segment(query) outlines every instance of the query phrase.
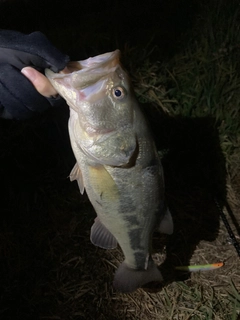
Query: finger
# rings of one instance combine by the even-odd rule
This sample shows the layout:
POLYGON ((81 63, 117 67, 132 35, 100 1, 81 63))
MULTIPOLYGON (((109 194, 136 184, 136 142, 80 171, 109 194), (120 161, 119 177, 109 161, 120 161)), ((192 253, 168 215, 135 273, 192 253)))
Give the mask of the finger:
POLYGON ((26 67, 21 70, 21 71, 24 76, 29 79, 38 92, 42 95, 49 98, 50 97, 55 96, 58 94, 56 90, 53 87, 50 82, 44 75, 33 68, 31 67, 26 67))
POLYGON ((33 116, 42 112, 50 107, 49 101, 37 91, 29 80, 17 69, 10 65, 6 64, 0 64, 0 106, 2 106, 3 111, 2 117, 8 118, 12 118, 20 120, 29 118, 33 116))

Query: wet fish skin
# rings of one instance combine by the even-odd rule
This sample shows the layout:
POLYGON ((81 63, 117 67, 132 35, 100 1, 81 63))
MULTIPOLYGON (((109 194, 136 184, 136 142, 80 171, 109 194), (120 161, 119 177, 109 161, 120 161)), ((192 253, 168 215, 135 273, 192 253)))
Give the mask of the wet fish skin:
POLYGON ((151 240, 154 229, 159 225, 161 232, 172 233, 173 229, 171 216, 164 203, 164 182, 162 166, 153 140, 134 94, 128 75, 122 68, 119 61, 119 50, 79 62, 79 70, 67 75, 55 74, 47 69, 46 74, 55 88, 67 101, 70 107, 69 132, 71 143, 77 162, 70 175, 71 180, 77 179, 81 194, 85 189, 97 214, 97 218, 91 229, 91 240, 94 244, 103 248, 115 248, 118 242, 126 258, 115 274, 114 283, 115 288, 122 292, 130 292, 151 281, 162 281, 161 273, 151 259, 151 240))

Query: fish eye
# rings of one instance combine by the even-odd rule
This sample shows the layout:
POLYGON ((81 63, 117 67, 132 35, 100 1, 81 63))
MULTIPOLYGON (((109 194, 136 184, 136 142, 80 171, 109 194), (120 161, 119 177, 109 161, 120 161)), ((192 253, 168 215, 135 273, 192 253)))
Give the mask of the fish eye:
POLYGON ((125 93, 123 88, 119 86, 117 87, 116 87, 112 89, 112 93, 115 98, 120 100, 121 99, 125 96, 125 93))

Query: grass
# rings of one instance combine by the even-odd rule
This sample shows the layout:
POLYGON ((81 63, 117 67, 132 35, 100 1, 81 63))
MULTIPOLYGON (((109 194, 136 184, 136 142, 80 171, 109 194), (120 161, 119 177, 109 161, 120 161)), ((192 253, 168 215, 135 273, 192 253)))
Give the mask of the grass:
POLYGON ((239 145, 240 123, 235 120, 240 118, 239 96, 240 88, 239 65, 239 47, 240 31, 237 25, 239 18, 239 10, 235 10, 234 1, 231 1, 228 6, 224 6, 224 1, 212 1, 215 10, 205 15, 205 10, 199 19, 195 30, 191 31, 187 45, 183 46, 181 51, 173 57, 170 61, 159 62, 153 64, 148 61, 143 62, 141 67, 137 71, 137 92, 140 98, 144 102, 155 102, 166 112, 171 115, 181 115, 187 117, 199 117, 214 116, 221 140, 221 144, 228 166, 233 160, 235 151, 239 153, 239 145))
MULTIPOLYGON (((64 108, 50 110, 37 119, 22 123, 1 122, 0 131, 1 166, 0 175, 4 188, 1 199, 0 260, 0 317, 5 320, 15 319, 96 320, 144 319, 201 320, 240 320, 240 262, 213 201, 214 196, 219 196, 221 203, 228 201, 235 215, 235 224, 224 208, 224 210, 239 241, 240 203, 238 197, 240 190, 240 68, 239 55, 240 47, 238 1, 219 1, 184 2, 182 11, 191 8, 190 25, 183 30, 179 26, 178 45, 171 47, 173 21, 181 22, 180 7, 169 4, 168 15, 165 6, 160 20, 154 11, 153 18, 155 24, 146 24, 142 28, 135 22, 131 24, 132 29, 138 27, 143 31, 134 46, 124 38, 132 39, 131 31, 126 35, 122 24, 117 25, 95 11, 69 23, 56 26, 57 14, 53 17, 54 23, 47 22, 39 28, 64 50, 68 48, 75 58, 80 51, 87 55, 115 48, 117 43, 123 54, 123 61, 132 78, 138 99, 142 102, 162 157, 165 173, 167 199, 174 218, 175 230, 173 236, 167 238, 156 234, 153 238, 154 260, 159 264, 166 281, 161 287, 155 286, 138 290, 129 295, 116 293, 112 287, 113 275, 123 256, 119 248, 107 251, 94 247, 89 240, 90 229, 95 215, 86 195, 80 196, 77 185, 66 179, 74 163, 67 131, 68 110, 64 108), (204 264, 222 261, 226 264, 218 270, 188 274, 176 272, 173 266, 181 264, 204 264), (161 46, 167 44, 167 53, 163 54, 161 46), (163 40, 163 30, 170 30, 163 40), (165 21, 163 25, 158 24, 161 19, 165 21), (175 15, 171 17, 169 13, 174 11, 175 15)), ((114 1, 114 10, 125 24, 129 17, 127 5, 123 6, 127 16, 122 15, 118 1, 114 1)), ((137 17, 146 9, 136 8, 137 17)), ((108 6, 107 11, 109 17, 112 8, 108 6)))
POLYGON ((212 1, 211 4, 214 9, 207 12, 209 4, 203 5, 203 11, 198 18, 198 22, 188 35, 188 42, 182 46, 180 52, 174 55, 172 59, 152 63, 149 59, 145 59, 137 70, 133 70, 136 89, 140 102, 154 103, 167 114, 173 117, 180 116, 192 118, 212 117, 215 123, 214 127, 218 130, 221 148, 225 158, 228 177, 231 181, 227 185, 234 184, 237 193, 239 189, 237 185, 239 180, 240 130, 240 122, 236 120, 240 118, 240 103, 239 99, 240 87, 239 64, 239 47, 240 31, 238 26, 239 12, 235 1, 230 1, 227 6, 224 1, 212 1))

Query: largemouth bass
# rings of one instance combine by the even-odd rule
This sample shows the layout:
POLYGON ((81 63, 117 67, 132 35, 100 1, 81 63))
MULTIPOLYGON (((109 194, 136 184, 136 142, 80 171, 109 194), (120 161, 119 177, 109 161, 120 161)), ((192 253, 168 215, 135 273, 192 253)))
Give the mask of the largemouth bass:
POLYGON ((90 239, 94 245, 108 249, 114 248, 119 244, 124 254, 125 259, 116 272, 113 284, 116 289, 122 292, 131 292, 149 282, 163 280, 161 273, 151 258, 151 247, 152 233, 156 229, 163 233, 172 234, 173 226, 171 215, 164 202, 164 184, 163 171, 153 139, 135 96, 128 76, 120 64, 120 50, 104 54, 75 63, 76 71, 69 74, 58 74, 46 69, 46 75, 60 95, 65 98, 70 108, 69 129, 71 145, 77 161, 70 175, 70 180, 77 180, 81 194, 85 189, 97 215, 91 230, 90 239))

